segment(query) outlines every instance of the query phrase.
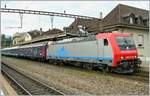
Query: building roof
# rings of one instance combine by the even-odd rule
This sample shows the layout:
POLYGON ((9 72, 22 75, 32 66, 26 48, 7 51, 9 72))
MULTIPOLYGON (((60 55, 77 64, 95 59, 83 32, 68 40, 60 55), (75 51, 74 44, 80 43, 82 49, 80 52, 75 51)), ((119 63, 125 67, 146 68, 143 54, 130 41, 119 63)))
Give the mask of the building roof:
POLYGON ((44 35, 54 35, 58 34, 58 35, 62 33, 63 33, 63 31, 59 29, 51 29, 53 30, 49 30, 42 33, 42 37, 44 35))
MULTIPOLYGON (((143 20, 149 20, 149 11, 147 10, 142 9, 129 6, 121 4, 119 4, 107 15, 101 20, 102 19, 85 19, 79 18, 75 19, 73 23, 68 27, 66 29, 67 34, 69 33, 73 34, 77 34, 78 26, 82 26, 86 28, 86 32, 87 31, 90 33, 99 32, 103 30, 101 29, 107 30, 108 28, 108 30, 112 28, 120 27, 120 26, 124 27, 137 28, 144 29, 148 29, 148 25, 140 24, 133 24, 125 23, 124 21, 124 17, 129 17, 127 16, 133 15, 137 18, 142 17, 143 20)), ((57 29, 52 29, 54 30, 50 30, 43 32, 45 31, 33 30, 28 32, 32 38, 33 39, 37 40, 38 41, 40 37, 41 39, 39 40, 44 40, 44 38, 48 38, 49 40, 49 37, 53 38, 58 37, 62 35, 65 36, 65 32, 61 30, 57 29)), ((15 34, 15 36, 18 36, 18 34, 15 34)))
POLYGON ((37 37, 41 35, 39 30, 32 30, 27 32, 32 38, 32 39, 37 37))
POLYGON ((25 32, 21 33, 17 32, 13 34, 13 38, 19 37, 22 36, 23 37, 26 33, 25 32))
POLYGON ((58 29, 51 29, 53 30, 44 31, 46 32, 42 31, 42 32, 38 30, 33 30, 26 33, 30 33, 29 34, 32 38, 32 39, 41 37, 45 36, 54 35, 60 35, 58 34, 63 33, 63 31, 58 29))
POLYGON ((77 29, 78 31, 78 26, 82 26, 86 28, 86 29, 89 33, 97 31, 100 29, 100 21, 102 20, 98 19, 86 19, 79 18, 75 19, 73 23, 67 28, 67 33, 77 34, 76 33, 77 29))
POLYGON ((125 27, 138 28, 144 29, 148 29, 148 24, 146 27, 144 24, 138 25, 140 24, 133 24, 125 23, 123 20, 123 18, 132 14, 134 14, 136 18, 141 17, 144 19, 142 20, 146 19, 149 20, 149 11, 147 10, 142 9, 138 8, 125 5, 121 4, 118 5, 107 15, 102 19, 104 20, 96 19, 83 19, 79 18, 75 19, 75 20, 67 29, 67 33, 69 33, 76 34, 77 32, 78 26, 81 25, 87 28, 88 33, 98 31, 100 32, 101 30, 109 28, 113 26, 117 27, 121 25, 121 26, 125 27))
MULTIPOLYGON (((138 8, 125 5, 121 4, 120 4, 116 6, 109 14, 104 17, 103 22, 103 26, 109 26, 119 24, 125 24, 123 21, 123 17, 129 16, 130 14, 134 14, 136 18, 137 17, 140 16, 144 18, 147 18, 148 20, 149 16, 149 11, 147 10, 142 9, 138 8)), ((140 25, 136 25, 132 24, 132 26, 138 26, 140 25)), ((145 27, 144 25, 143 27, 145 27)))

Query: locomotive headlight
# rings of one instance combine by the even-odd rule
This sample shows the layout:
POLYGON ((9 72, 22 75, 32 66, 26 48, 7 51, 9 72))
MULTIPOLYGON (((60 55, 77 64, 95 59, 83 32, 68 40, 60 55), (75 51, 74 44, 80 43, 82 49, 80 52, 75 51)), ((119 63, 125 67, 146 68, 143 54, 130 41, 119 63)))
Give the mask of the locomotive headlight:
POLYGON ((137 58, 137 56, 134 57, 137 58))
POLYGON ((123 55, 122 57, 121 55, 121 59, 124 59, 123 55))

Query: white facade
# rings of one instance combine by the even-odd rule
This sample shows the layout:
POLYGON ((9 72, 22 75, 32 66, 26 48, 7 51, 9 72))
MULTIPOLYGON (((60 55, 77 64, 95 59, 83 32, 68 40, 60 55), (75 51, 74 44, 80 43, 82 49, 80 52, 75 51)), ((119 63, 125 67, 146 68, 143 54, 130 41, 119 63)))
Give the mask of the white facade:
POLYGON ((33 40, 32 39, 32 37, 30 36, 31 35, 26 32, 24 33, 15 33, 13 36, 13 45, 15 45, 23 43, 27 41, 33 40))

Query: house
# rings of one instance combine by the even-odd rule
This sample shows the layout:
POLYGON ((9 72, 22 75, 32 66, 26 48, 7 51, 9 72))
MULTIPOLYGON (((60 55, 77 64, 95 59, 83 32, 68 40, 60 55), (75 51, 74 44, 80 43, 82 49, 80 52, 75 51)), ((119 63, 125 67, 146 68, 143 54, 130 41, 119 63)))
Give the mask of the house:
POLYGON ((40 35, 40 31, 36 30, 31 30, 33 31, 19 33, 18 32, 14 34, 13 35, 13 45, 17 45, 27 41, 29 41, 35 38, 40 35))
POLYGON ((27 42, 36 40, 37 41, 41 39, 45 39, 45 38, 53 36, 53 35, 56 36, 62 33, 64 33, 64 32, 58 29, 51 29, 53 30, 44 31, 46 32, 37 30, 32 30, 27 32, 19 33, 18 32, 13 35, 13 45, 17 45, 22 44, 27 42))
POLYGON ((20 43, 25 41, 25 34, 27 33, 21 33, 15 32, 17 33, 13 34, 13 45, 16 45, 20 43))

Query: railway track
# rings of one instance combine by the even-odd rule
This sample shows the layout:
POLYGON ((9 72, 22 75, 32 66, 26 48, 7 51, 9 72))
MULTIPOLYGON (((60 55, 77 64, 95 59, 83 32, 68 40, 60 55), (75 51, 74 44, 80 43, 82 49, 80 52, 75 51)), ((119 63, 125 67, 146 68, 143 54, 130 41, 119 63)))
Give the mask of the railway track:
POLYGON ((146 75, 143 74, 143 75, 139 73, 132 74, 128 75, 127 73, 127 75, 123 74, 125 75, 119 74, 117 74, 113 73, 115 74, 112 73, 110 74, 108 74, 114 77, 127 79, 131 80, 138 81, 145 83, 149 83, 149 74, 147 73, 145 73, 146 75))
POLYGON ((65 95, 65 94, 59 91, 54 88, 49 86, 44 83, 34 79, 35 78, 33 78, 21 73, 7 65, 3 63, 2 62, 1 68, 2 72, 13 82, 14 82, 16 86, 20 88, 22 92, 22 95, 65 95))

